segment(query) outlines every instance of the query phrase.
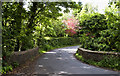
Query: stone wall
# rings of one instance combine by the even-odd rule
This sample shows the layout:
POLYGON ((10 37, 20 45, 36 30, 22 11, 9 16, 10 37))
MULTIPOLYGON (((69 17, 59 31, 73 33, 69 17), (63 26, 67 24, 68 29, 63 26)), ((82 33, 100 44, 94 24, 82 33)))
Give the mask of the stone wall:
POLYGON ((88 60, 89 59, 96 61, 101 61, 104 57, 109 56, 117 57, 120 58, 120 53, 113 52, 109 52, 99 51, 95 51, 87 50, 82 48, 78 48, 78 49, 77 53, 81 55, 82 55, 82 57, 88 60))
POLYGON ((15 52, 11 55, 9 59, 10 59, 8 63, 10 62, 11 63, 16 62, 20 64, 24 64, 26 61, 30 60, 35 57, 39 55, 39 48, 38 47, 36 48, 30 49, 25 51, 15 52))

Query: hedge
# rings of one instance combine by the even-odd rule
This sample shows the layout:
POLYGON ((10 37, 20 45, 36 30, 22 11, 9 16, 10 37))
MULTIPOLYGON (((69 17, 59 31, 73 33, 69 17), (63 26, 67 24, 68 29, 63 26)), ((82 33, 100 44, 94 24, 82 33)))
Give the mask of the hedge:
POLYGON ((80 44, 80 38, 78 37, 57 37, 59 38, 51 37, 45 37, 41 40, 40 44, 40 48, 45 51, 47 51, 53 49, 67 46, 78 45, 80 44))

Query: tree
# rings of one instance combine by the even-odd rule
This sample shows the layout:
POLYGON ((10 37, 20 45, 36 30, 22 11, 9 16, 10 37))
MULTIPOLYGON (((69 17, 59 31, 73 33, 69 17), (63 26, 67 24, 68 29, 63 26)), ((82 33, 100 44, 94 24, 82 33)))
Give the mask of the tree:
MULTIPOLYGON (((81 7, 79 6, 74 2, 32 2, 32 5, 28 5, 31 7, 29 7, 29 11, 26 11, 25 8, 23 8, 24 3, 22 2, 14 2, 12 3, 8 2, 10 3, 3 2, 2 7, 3 11, 4 11, 2 16, 3 18, 2 22, 3 24, 3 49, 9 50, 13 51, 14 50, 18 51, 23 50, 30 48, 34 47, 33 46, 33 34, 35 30, 35 26, 39 26, 41 23, 41 30, 43 30, 43 28, 47 28, 51 22, 49 21, 52 19, 58 19, 56 18, 62 15, 62 14, 58 12, 62 10, 60 7, 61 6, 66 8, 67 11, 69 7, 70 8, 77 8, 81 7), (27 42, 28 44, 25 43, 27 42), (9 41, 6 41, 7 40, 9 41)), ((41 36, 39 37, 46 35, 41 33, 46 33, 42 31, 40 32, 41 36)))
POLYGON ((115 12, 113 13, 117 13, 120 17, 120 0, 110 0, 108 4, 109 4, 108 8, 109 6, 112 12, 115 11, 115 12), (114 9, 115 7, 115 10, 114 9), (116 12, 116 10, 117 10, 117 11, 116 12))
POLYGON ((65 30, 68 35, 71 36, 72 36, 77 33, 78 32, 76 32, 78 27, 76 26, 79 24, 78 20, 77 20, 73 17, 69 18, 65 19, 67 20, 63 20, 64 26, 63 27, 67 30, 65 30))

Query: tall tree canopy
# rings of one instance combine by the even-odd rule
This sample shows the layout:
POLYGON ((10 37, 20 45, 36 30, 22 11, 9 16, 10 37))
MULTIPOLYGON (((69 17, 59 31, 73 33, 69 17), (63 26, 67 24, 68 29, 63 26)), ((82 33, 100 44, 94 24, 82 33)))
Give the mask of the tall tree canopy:
MULTIPOLYGON (((51 25, 51 21, 56 20, 60 16, 62 16, 62 13, 59 12, 63 10, 62 9, 61 7, 63 7, 65 8, 64 12, 69 12, 69 8, 73 8, 77 9, 81 8, 81 6, 75 2, 31 2, 29 5, 29 10, 25 10, 25 8, 23 6, 26 4, 23 2, 4 2, 2 3, 2 7, 3 13, 2 11, 2 16, 3 34, 3 51, 18 51, 25 50, 29 48, 33 48, 34 46, 35 40, 34 42, 35 37, 34 36, 34 32, 36 31, 36 27, 39 26, 39 37, 36 38, 43 38, 41 37, 45 35, 45 28, 46 28, 51 25)), ((48 34, 47 30, 46 33, 48 34)))

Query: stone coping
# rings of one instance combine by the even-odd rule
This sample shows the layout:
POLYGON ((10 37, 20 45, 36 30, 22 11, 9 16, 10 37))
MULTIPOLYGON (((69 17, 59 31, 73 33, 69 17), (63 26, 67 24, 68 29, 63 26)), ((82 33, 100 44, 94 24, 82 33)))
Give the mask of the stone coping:
POLYGON ((120 53, 115 52, 111 52, 99 51, 95 51, 89 50, 82 48, 78 48, 77 53, 83 56, 83 58, 88 59, 86 60, 91 59, 95 61, 100 61, 106 56, 113 56, 111 57, 115 56, 113 57, 119 57, 120 59, 120 53))
POLYGON ((86 49, 80 48, 78 48, 78 50, 87 51, 85 52, 93 53, 106 54, 111 54, 116 55, 120 55, 120 53, 116 52, 112 52, 100 51, 94 51, 86 49))
POLYGON ((34 50, 38 49, 38 47, 35 48, 26 50, 27 51, 21 51, 13 52, 12 55, 15 54, 16 55, 25 54, 34 50))

